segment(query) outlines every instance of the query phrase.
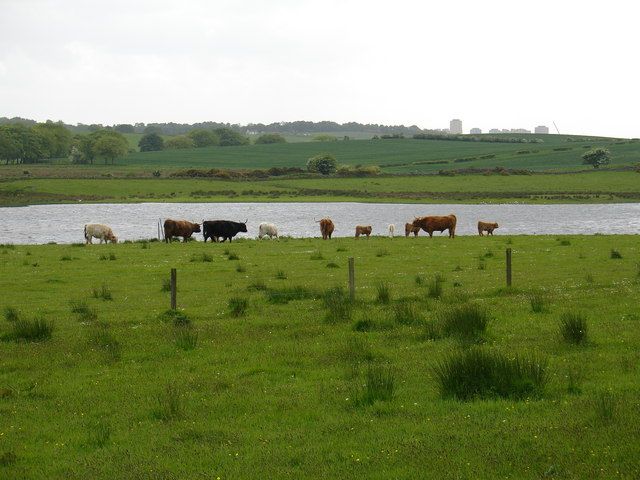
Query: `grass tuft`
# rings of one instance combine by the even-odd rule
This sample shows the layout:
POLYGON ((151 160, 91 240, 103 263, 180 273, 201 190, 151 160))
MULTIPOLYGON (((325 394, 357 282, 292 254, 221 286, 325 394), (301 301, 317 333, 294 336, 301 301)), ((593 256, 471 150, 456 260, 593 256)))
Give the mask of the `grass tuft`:
POLYGON ((335 323, 339 321, 343 321, 350 320, 352 315, 352 304, 348 295, 342 287, 334 287, 326 290, 323 295, 323 302, 326 309, 325 320, 330 323, 335 323))
POLYGON ((442 311, 439 316, 440 327, 444 336, 455 336, 464 339, 479 339, 485 332, 490 320, 490 316, 486 309, 474 303, 465 303, 442 311))
POLYGON ((275 273, 275 278, 281 280, 285 280, 288 278, 286 273, 282 270, 278 270, 276 274, 275 273))
POLYGON ((617 399, 609 390, 596 394, 592 402, 597 421, 598 420, 603 423, 609 424, 614 420, 617 408, 617 399))
POLYGON ((13 330, 9 337, 13 340, 18 341, 23 340, 27 342, 35 342, 47 340, 51 338, 53 330, 53 323, 41 317, 33 320, 18 320, 13 323, 13 330))
POLYGON ((424 323, 424 319, 418 309, 414 302, 407 301, 394 303, 393 310, 393 314, 395 322, 402 325, 419 325, 424 323))
POLYGON ((245 315, 248 307, 248 302, 247 298, 235 297, 230 298, 228 303, 230 314, 234 317, 239 317, 245 315))
POLYGON ((87 322, 95 321, 97 318, 97 312, 88 305, 85 301, 80 300, 78 301, 70 301, 70 308, 72 313, 77 314, 80 321, 87 322))
POLYGON ((311 260, 323 260, 324 258, 322 254, 319 250, 317 250, 313 252, 310 257, 311 260))
POLYGON ((543 313, 548 311, 548 305, 547 300, 543 294, 539 293, 533 293, 529 298, 531 309, 533 313, 543 313))
POLYGON ((425 279, 423 275, 417 273, 414 279, 415 283, 417 286, 421 286, 425 283, 425 279))
POLYGON ((427 295, 431 298, 438 299, 442 296, 443 290, 444 277, 441 274, 437 273, 429 283, 427 287, 428 287, 427 295))
POLYGON ((249 284, 247 288, 248 290, 261 291, 266 291, 267 287, 264 281, 260 279, 257 279, 253 281, 253 282, 249 284))
POLYGON ((376 285, 377 301, 380 303, 385 304, 389 304, 391 299, 391 294, 390 285, 386 282, 380 282, 376 285))
POLYGON ((498 352, 475 347, 449 356, 437 363, 433 370, 442 397, 466 401, 478 399, 499 397, 519 400, 538 397, 543 394, 549 376, 546 361, 541 361, 534 358, 508 357, 498 352))
POLYGON ((613 249, 611 249, 610 256, 611 259, 621 259, 623 258, 621 253, 617 250, 613 249))
POLYGON ((268 302, 274 304, 286 304, 291 301, 315 298, 317 294, 305 287, 299 286, 295 286, 293 287, 286 287, 278 289, 269 289, 265 290, 268 302))
POLYGON ((73 258, 67 255, 65 255, 60 257, 60 261, 71 261, 72 259, 73 258))
POLYGON ((12 323, 18 321, 20 316, 18 310, 13 307, 9 306, 5 306, 3 310, 3 313, 5 320, 12 323))
POLYGON ((192 262, 202 262, 209 263, 213 261, 213 256, 207 253, 202 253, 198 255, 193 255, 190 260, 192 262))
POLYGON ((103 285, 99 288, 94 288, 92 291, 92 297, 102 299, 106 301, 110 301, 113 300, 112 294, 109 287, 107 285, 103 285))
POLYGON ((109 361, 114 362, 120 360, 122 348, 120 343, 114 336, 110 330, 110 326, 105 322, 95 326, 91 331, 89 335, 89 344, 105 353, 109 361))
POLYGON ((191 320, 183 311, 176 309, 169 309, 159 315, 159 319, 165 322, 171 322, 174 326, 179 327, 187 327, 191 325, 191 320))
POLYGON ((236 267, 236 272, 241 273, 247 272, 246 271, 246 267, 244 265, 240 264, 239 263, 236 267))
POLYGON ((163 391, 157 395, 156 399, 157 405, 153 412, 155 418, 166 422, 180 418, 183 413, 183 408, 180 391, 176 385, 170 383, 166 385, 163 391))
POLYGON ((390 255, 389 251, 385 248, 381 248, 383 249, 378 249, 376 253, 376 257, 380 258, 383 257, 388 256, 390 255))
POLYGON ((89 427, 88 444, 96 448, 101 448, 105 447, 108 443, 110 439, 111 435, 111 428, 109 424, 104 420, 100 420, 91 424, 89 427))
POLYGON ((587 343, 588 337, 587 319, 584 314, 577 312, 564 312, 560 318, 560 333, 562 338, 565 342, 577 345, 582 345, 587 343))
POLYGON ((339 268, 339 265, 337 263, 333 262, 329 262, 326 266, 326 268, 333 268, 331 269, 339 268))
POLYGON ((228 260, 238 260, 241 258, 235 253, 230 253, 228 256, 228 260))
POLYGON ((365 376, 365 382, 358 395, 356 395, 354 400, 357 405, 371 405, 378 401, 389 401, 393 399, 395 388, 395 374, 391 366, 369 363, 365 376))
POLYGON ((180 327, 175 329, 175 343, 177 347, 185 351, 192 350, 196 348, 198 340, 198 334, 191 329, 187 327, 180 327))
POLYGON ((110 253, 109 255, 105 254, 102 254, 99 256, 99 260, 106 261, 104 260, 109 260, 113 261, 117 259, 116 255, 114 253, 110 253))

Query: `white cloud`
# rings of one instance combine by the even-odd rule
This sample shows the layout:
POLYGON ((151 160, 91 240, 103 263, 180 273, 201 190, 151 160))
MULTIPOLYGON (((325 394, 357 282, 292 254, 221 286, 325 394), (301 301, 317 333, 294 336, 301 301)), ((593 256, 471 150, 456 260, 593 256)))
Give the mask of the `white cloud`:
POLYGON ((640 79, 635 60, 637 7, 632 2, 613 0, 608 3, 542 0, 528 4, 495 0, 485 2, 357 1, 152 1, 0 1, 0 116, 20 116, 90 123, 217 120, 244 123, 303 119, 415 124, 427 128, 445 127, 451 117, 462 117, 465 128, 531 127, 556 121, 563 132, 627 136, 640 136, 635 117, 640 105, 636 89, 640 79))

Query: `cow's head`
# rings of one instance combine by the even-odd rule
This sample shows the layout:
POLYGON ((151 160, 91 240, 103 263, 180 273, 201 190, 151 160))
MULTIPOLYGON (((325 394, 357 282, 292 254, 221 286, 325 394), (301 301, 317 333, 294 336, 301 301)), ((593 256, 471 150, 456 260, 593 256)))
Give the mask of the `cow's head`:
POLYGON ((498 223, 494 223, 493 227, 496 228, 500 227, 499 226, 498 223))
POLYGON ((242 232, 247 232, 247 229, 246 224, 248 220, 247 218, 245 221, 246 222, 239 222, 239 231, 242 232))
POLYGON ((193 223, 192 225, 192 229, 193 233, 197 233, 201 232, 200 224, 196 223, 193 223))
POLYGON ((113 243, 116 244, 118 243, 118 240, 116 236, 112 234, 106 238, 113 243))

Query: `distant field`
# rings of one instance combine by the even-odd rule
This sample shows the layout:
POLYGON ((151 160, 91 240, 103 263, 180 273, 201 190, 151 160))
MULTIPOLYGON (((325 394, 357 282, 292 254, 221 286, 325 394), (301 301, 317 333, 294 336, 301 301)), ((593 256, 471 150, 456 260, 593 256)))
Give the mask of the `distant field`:
MULTIPOLYGON (((37 480, 140 479, 419 479, 640 479, 640 382, 640 281, 638 236, 497 236, 493 237, 427 238, 316 239, 240 240, 230 244, 158 244, 0 246, 0 478, 37 480), (476 349, 533 367, 514 379, 504 367, 482 393, 463 401, 443 388, 438 373, 444 362, 476 349), (560 334, 561 321, 568 314, 586 318, 586 342, 573 345, 560 334), (347 288, 347 257, 356 257, 356 300, 352 305, 336 287, 347 288), (178 270, 178 313, 170 313, 166 284, 171 266, 178 270), (504 257, 507 246, 514 251, 513 288, 505 288, 504 257)), ((462 368, 448 370, 449 386, 471 394, 483 371, 475 362, 472 377, 455 376, 462 368)), ((574 327, 569 341, 582 338, 574 327)))
POLYGON ((161 201, 172 202, 247 201, 339 201, 445 203, 519 202, 536 203, 593 202, 597 203, 640 201, 640 174, 635 172, 621 172, 604 171, 573 174, 505 175, 413 176, 399 176, 364 178, 275 179, 256 181, 238 181, 203 179, 173 179, 169 178, 127 179, 122 178, 100 179, 33 179, 0 181, 0 205, 20 205, 40 203, 105 202, 126 202, 161 201))
POLYGON ((582 163, 581 155, 590 147, 607 147, 612 153, 612 167, 640 163, 640 142, 621 142, 610 139, 606 141, 553 135, 540 136, 545 143, 516 144, 404 139, 400 140, 356 140, 332 142, 307 142, 267 145, 252 145, 237 147, 214 147, 185 150, 169 150, 158 152, 139 152, 129 155, 123 162, 132 167, 155 168, 226 168, 247 169, 292 166, 305 167, 308 158, 322 152, 329 152, 336 156, 338 163, 349 165, 380 165, 385 173, 417 174, 464 168, 490 168, 501 167, 513 169, 544 170, 581 170, 586 168, 582 163), (581 140, 568 142, 568 138, 581 140))

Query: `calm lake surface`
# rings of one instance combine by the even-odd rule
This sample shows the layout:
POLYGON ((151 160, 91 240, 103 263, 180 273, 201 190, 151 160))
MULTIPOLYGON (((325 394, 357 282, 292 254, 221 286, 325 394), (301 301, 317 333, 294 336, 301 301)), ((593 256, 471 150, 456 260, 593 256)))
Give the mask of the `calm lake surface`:
MULTIPOLYGON (((477 220, 497 222, 501 225, 496 235, 530 234, 640 234, 640 204, 527 205, 517 204, 473 205, 451 204, 300 203, 143 203, 139 204, 89 204, 45 205, 0 208, 0 243, 30 244, 83 242, 83 226, 87 223, 104 223, 110 225, 120 241, 153 238, 158 236, 157 224, 159 219, 184 219, 196 222, 217 219, 240 221, 248 220, 248 234, 240 233, 238 237, 256 238, 260 222, 271 222, 277 225, 280 234, 295 237, 319 237, 319 227, 313 220, 329 216, 337 226, 333 236, 353 236, 356 224, 372 225, 374 235, 387 235, 388 224, 396 224, 396 236, 404 236, 404 223, 412 220, 414 216, 455 214, 458 220, 456 233, 460 235, 477 235, 477 220)), ((196 233, 195 238, 201 241, 203 236, 196 233)))

